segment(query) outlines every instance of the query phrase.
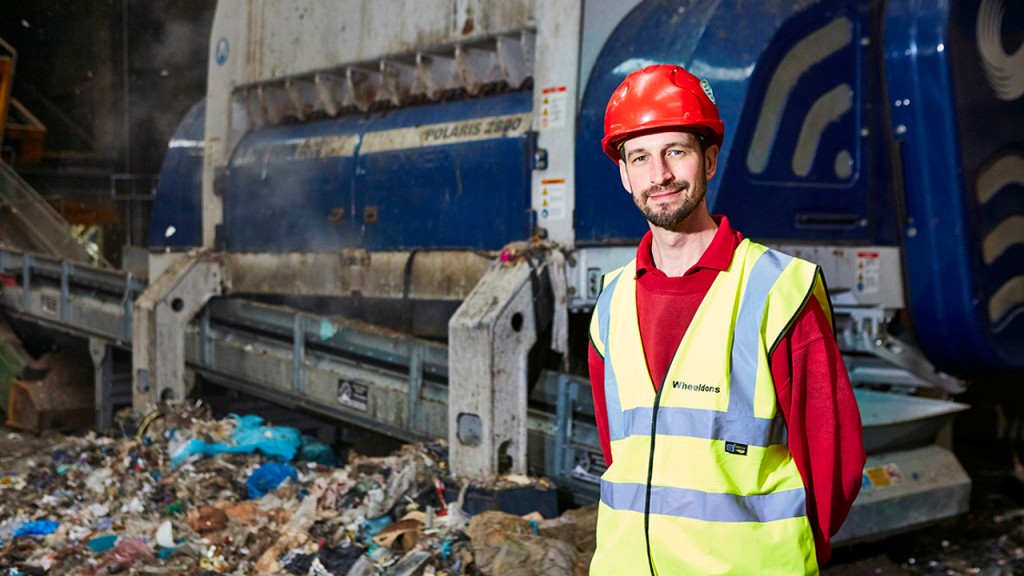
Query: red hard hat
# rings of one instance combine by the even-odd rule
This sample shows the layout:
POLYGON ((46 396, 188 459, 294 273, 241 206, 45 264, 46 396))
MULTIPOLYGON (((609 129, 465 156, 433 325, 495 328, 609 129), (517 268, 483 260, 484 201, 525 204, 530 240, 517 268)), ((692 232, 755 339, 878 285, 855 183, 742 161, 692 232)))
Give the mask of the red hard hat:
POLYGON ((618 147, 625 139, 644 132, 672 128, 694 129, 705 136, 709 144, 721 146, 724 135, 724 128, 709 84, 676 65, 653 65, 630 73, 613 93, 606 108, 602 146, 606 154, 617 163, 620 158, 618 147))

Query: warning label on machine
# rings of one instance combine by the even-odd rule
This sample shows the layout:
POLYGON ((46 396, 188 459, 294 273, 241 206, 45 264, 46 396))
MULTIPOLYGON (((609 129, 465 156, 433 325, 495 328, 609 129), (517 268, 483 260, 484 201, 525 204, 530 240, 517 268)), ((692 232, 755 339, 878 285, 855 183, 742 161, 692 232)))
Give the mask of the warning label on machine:
POLYGON ((565 123, 568 110, 567 103, 567 86, 557 86, 553 87, 544 88, 542 92, 542 100, 539 115, 540 113, 539 125, 541 129, 557 128, 563 126, 565 123))
POLYGON ((541 195, 539 211, 542 219, 560 219, 565 218, 566 212, 566 180, 561 179, 545 179, 541 181, 541 195))
POLYGON ((877 294, 880 289, 880 254, 877 252, 858 252, 857 257, 857 273, 856 292, 863 294, 877 294))
POLYGON ((901 484, 904 479, 902 471, 897 464, 892 463, 886 465, 870 467, 864 469, 862 480, 862 484, 864 488, 886 488, 901 484))
POLYGON ((368 408, 368 386, 349 380, 339 380, 338 395, 338 401, 341 405, 361 411, 366 412, 368 408))

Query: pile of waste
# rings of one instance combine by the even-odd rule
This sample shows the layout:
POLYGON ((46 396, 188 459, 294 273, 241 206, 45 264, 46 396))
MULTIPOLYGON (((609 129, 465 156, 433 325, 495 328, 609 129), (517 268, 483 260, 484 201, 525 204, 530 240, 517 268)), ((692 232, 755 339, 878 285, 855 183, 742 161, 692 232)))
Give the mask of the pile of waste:
POLYGON ((338 576, 496 574, 508 575, 585 574, 593 553, 596 512, 593 507, 571 510, 554 518, 535 513, 520 515, 494 510, 467 513, 466 494, 512 486, 539 493, 555 490, 548 481, 520 476, 500 477, 483 487, 459 481, 447 468, 445 444, 409 444, 385 458, 351 454, 339 465, 331 448, 291 428, 268 426, 257 416, 234 416, 220 420, 202 416, 202 410, 181 410, 174 414, 151 415, 121 436, 62 436, 45 449, 15 463, 0 458, 0 575, 45 574, 285 574, 338 576))

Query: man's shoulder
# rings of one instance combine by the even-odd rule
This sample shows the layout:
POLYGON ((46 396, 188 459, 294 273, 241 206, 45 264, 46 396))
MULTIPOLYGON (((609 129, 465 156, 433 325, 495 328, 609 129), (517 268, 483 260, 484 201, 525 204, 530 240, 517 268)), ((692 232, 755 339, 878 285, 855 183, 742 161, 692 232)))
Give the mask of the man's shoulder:
POLYGON ((811 345, 817 342, 830 342, 835 340, 831 322, 823 307, 816 298, 810 298, 798 314, 789 330, 787 335, 790 341, 791 348, 794 350, 811 345))

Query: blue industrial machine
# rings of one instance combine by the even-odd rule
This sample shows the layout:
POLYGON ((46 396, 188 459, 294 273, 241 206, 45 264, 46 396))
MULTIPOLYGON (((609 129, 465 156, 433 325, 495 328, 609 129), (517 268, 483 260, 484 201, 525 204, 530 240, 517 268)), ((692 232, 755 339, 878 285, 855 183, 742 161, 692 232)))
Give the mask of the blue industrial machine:
MULTIPOLYGON (((936 440, 962 405, 948 400, 973 376, 1024 369, 1024 5, 1006 0, 762 2, 702 0, 473 1, 363 2, 221 0, 211 37, 208 96, 185 119, 169 148, 153 205, 149 283, 137 289, 110 287, 101 307, 77 315, 74 274, 53 286, 62 323, 90 316, 95 346, 132 346, 136 408, 186 395, 197 377, 405 438, 449 437, 454 471, 470 476, 527 470, 559 478, 580 495, 592 494, 600 459, 584 374, 585 328, 603 273, 628 261, 646 227, 599 146, 606 100, 625 74, 650 63, 677 62, 711 83, 727 130, 717 176, 709 184, 708 205, 748 236, 819 263, 826 273, 836 311, 838 334, 863 413, 869 458, 864 489, 838 542, 874 537, 966 511, 970 482, 954 456, 936 440)), ((28 292, 31 266, 10 255, 8 269, 21 275, 24 291, 5 290, 5 303, 27 318, 47 315, 28 292)))

